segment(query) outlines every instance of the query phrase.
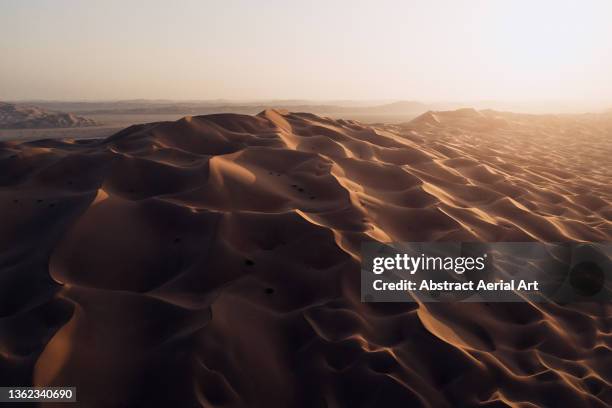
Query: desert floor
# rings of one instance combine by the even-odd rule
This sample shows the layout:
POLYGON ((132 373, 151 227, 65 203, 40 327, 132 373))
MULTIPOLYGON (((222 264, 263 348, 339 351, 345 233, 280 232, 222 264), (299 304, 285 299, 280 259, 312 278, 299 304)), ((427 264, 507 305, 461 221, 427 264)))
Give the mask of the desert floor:
POLYGON ((355 121, 323 118, 311 114, 269 110, 256 115, 217 114, 128 127, 105 139, 51 140, 0 143, 0 385, 76 385, 81 407, 182 407, 205 406, 242 407, 380 407, 403 406, 458 407, 604 407, 612 405, 612 306, 608 303, 571 304, 491 303, 470 304, 362 303, 360 299, 360 244, 369 241, 612 241, 612 120, 606 115, 536 116, 466 109, 444 112, 428 112, 405 124, 368 126, 355 121))

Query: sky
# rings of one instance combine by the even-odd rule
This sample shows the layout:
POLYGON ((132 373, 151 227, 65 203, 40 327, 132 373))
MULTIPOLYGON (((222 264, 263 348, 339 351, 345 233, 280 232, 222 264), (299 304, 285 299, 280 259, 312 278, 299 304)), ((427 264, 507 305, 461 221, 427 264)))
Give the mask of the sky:
POLYGON ((154 99, 315 99, 455 101, 478 100, 520 101, 533 100, 612 101, 612 23, 612 0, 550 0, 435 0, 371 1, 189 0, 159 1, 4 0, 0 1, 0 100, 48 99, 65 100, 154 99))

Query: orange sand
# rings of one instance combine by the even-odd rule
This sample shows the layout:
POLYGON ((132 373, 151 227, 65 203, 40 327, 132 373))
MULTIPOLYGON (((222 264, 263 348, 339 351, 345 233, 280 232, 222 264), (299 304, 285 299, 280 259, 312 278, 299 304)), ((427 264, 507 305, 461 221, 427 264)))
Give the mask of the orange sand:
POLYGON ((0 385, 69 385, 78 387, 80 407, 375 407, 407 406, 558 407, 602 407, 612 405, 612 308, 609 304, 562 306, 551 304, 365 304, 360 302, 359 251, 361 241, 428 241, 451 240, 514 241, 610 241, 612 237, 612 120, 596 116, 534 116, 465 109, 451 112, 429 112, 406 124, 369 127, 356 122, 271 110, 255 116, 225 114, 183 118, 179 121, 132 126, 103 141, 50 141, 0 143, 0 385))

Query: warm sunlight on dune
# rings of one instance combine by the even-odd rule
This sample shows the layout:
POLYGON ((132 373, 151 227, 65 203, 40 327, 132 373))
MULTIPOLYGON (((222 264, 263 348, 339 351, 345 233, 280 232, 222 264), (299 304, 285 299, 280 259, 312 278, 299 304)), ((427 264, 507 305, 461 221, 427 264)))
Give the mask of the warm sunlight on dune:
POLYGON ((371 400, 378 406, 545 406, 604 407, 612 401, 609 324, 610 304, 531 303, 413 304, 361 303, 360 298, 360 246, 363 242, 414 241, 609 241, 612 237, 612 177, 609 170, 612 119, 609 115, 539 116, 464 109, 427 113, 405 124, 368 126, 355 121, 329 119, 311 114, 269 110, 255 116, 224 114, 133 126, 105 140, 71 142, 47 140, 26 143, 8 142, 0 145, 0 211, 5 217, 0 227, 0 252, 16 263, 2 272, 9 295, 0 305, 14 328, 0 335, 0 367, 27 382, 32 371, 35 384, 77 386, 80 402, 89 406, 207 406, 352 407, 371 400))
POLYGON ((23 406, 107 408, 563 408, 612 408, 612 118, 612 0, 223 0, 103 0, 0 0, 0 406, 23 406))

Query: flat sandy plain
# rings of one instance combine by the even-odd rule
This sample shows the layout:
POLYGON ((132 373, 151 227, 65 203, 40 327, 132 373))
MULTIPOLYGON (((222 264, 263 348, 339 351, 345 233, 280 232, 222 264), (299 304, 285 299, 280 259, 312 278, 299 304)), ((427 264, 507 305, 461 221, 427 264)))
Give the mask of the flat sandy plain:
POLYGON ((269 110, 256 115, 217 114, 129 127, 106 139, 1 142, 0 150, 0 384, 76 385, 81 407, 196 406, 251 407, 365 407, 418 406, 443 407, 604 407, 612 405, 612 306, 608 303, 570 304, 377 304, 360 302, 360 244, 365 241, 610 241, 612 237, 612 118, 608 115, 528 115, 466 109, 444 112, 428 112, 405 124, 368 126, 355 121, 329 119, 311 114, 269 110))

